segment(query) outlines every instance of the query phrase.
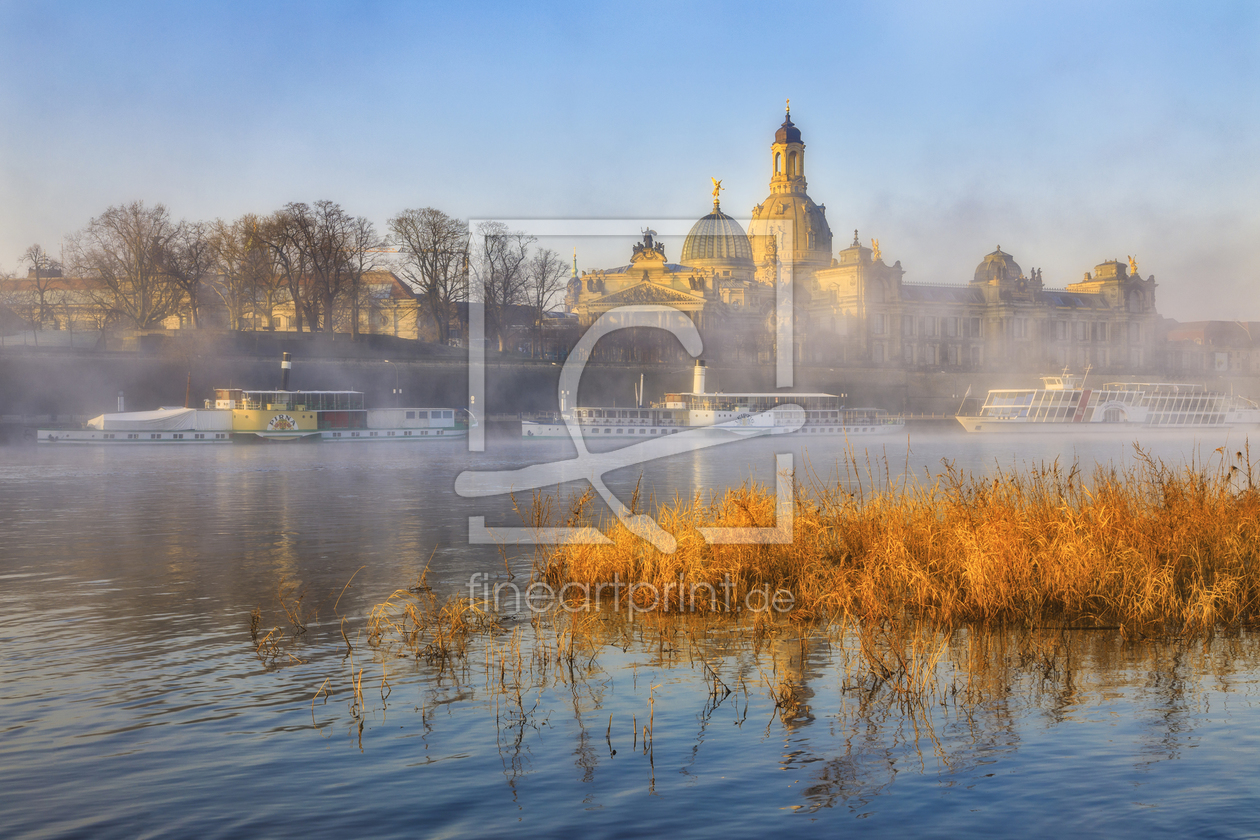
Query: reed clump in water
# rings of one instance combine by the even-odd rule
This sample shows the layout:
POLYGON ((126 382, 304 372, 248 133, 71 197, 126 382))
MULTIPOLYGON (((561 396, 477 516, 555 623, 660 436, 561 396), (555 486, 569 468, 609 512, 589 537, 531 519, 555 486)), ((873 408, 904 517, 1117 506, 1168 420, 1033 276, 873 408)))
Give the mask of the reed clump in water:
POLYGON ((452 596, 441 603, 431 591, 396 590, 386 601, 376 605, 368 616, 367 631, 368 643, 374 648, 390 647, 396 654, 422 658, 435 663, 445 663, 466 656, 469 639, 473 635, 498 628, 498 617, 489 604, 460 596, 452 596))
POLYGON ((604 529, 613 545, 562 545, 539 560, 537 573, 545 582, 569 595, 593 593, 615 580, 640 587, 624 591, 639 607, 662 611, 737 612, 766 606, 766 598, 782 590, 789 617, 874 622, 916 617, 944 627, 981 624, 1116 626, 1127 635, 1205 635, 1260 621, 1260 472, 1247 451, 1217 451, 1210 463, 1172 468, 1137 448, 1133 465, 1099 467, 1090 475, 1054 464, 978 477, 950 467, 924 482, 895 484, 867 469, 864 481, 853 468, 845 485, 815 481, 808 489, 797 484, 791 543, 768 545, 710 545, 699 527, 769 527, 775 524, 775 497, 764 488, 750 484, 711 498, 677 499, 658 510, 657 521, 678 540, 676 553, 663 554, 616 523, 604 529))

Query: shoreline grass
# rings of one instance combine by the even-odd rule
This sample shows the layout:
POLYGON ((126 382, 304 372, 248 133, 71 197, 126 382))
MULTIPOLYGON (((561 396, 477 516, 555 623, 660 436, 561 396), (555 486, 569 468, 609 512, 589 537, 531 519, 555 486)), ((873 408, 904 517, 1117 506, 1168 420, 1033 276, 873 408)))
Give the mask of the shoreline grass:
MULTIPOLYGON (((797 481, 793 541, 783 545, 708 545, 698 527, 768 527, 774 524, 774 491, 750 484, 710 497, 678 498, 658 506, 656 520, 679 541, 674 554, 661 553, 614 521, 599 524, 613 545, 564 545, 538 555, 534 575, 558 590, 567 584, 641 583, 662 591, 680 584, 720 587, 729 578, 737 605, 755 588, 788 589, 795 600, 789 618, 808 621, 858 620, 864 623, 918 619, 946 629, 967 625, 1115 627, 1129 638, 1176 635, 1199 637, 1260 622, 1260 465, 1251 461, 1250 450, 1216 450, 1208 462, 1172 468, 1136 446, 1132 466, 1099 466, 1087 477, 1077 464, 1065 469, 1057 463, 975 477, 950 466, 923 482, 897 484, 867 466, 864 477, 851 457, 847 484, 797 481)), ((714 605, 702 597, 682 604, 684 611, 706 612, 714 605)), ((580 499, 568 509, 567 520, 586 519, 580 499)), ((535 512, 560 506, 535 502, 535 512)), ((679 609, 668 601, 659 610, 679 609)))

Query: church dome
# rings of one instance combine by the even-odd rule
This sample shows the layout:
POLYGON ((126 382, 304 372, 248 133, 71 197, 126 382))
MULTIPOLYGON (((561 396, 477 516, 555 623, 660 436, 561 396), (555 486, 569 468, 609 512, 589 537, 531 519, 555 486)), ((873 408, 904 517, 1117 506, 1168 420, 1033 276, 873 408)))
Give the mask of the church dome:
POLYGON ((746 233, 738 221, 724 213, 716 205, 714 211, 696 222, 686 237, 681 252, 680 262, 685 265, 706 265, 719 262, 747 267, 752 266, 752 250, 746 233))
POLYGON ((801 132, 791 121, 789 113, 775 135, 775 143, 802 143, 801 132))
POLYGON ((1012 282, 1016 281, 1023 275, 1020 267, 1013 259, 1011 255, 1002 251, 999 246, 995 251, 985 256, 984 260, 976 267, 973 283, 1012 282))
POLYGON ((800 268, 807 267, 822 268, 830 266, 832 255, 832 234, 823 209, 802 192, 788 193, 772 193, 765 201, 754 208, 750 225, 750 237, 753 243, 754 262, 759 265, 768 257, 772 239, 778 234, 790 232, 791 241, 786 243, 790 253, 779 254, 781 258, 789 260, 800 268))

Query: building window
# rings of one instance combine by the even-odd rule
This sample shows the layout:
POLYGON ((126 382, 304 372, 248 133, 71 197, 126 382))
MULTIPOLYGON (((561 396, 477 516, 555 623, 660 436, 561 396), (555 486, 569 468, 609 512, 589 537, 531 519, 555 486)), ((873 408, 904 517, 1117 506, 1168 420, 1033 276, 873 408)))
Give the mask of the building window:
POLYGON ((914 336, 914 320, 913 316, 907 315, 903 315, 902 320, 902 336, 914 336))
POLYGON ((782 156, 780 152, 775 154, 774 166, 775 174, 782 174, 782 156))
POLYGON ((884 335, 886 331, 887 316, 881 313, 879 314, 874 314, 871 316, 872 322, 872 333, 876 335, 884 335))

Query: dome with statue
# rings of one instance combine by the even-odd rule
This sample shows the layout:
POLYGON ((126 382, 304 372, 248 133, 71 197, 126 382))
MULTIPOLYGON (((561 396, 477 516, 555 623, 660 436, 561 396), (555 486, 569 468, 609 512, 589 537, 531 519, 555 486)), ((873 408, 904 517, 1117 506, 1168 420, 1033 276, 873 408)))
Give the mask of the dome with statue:
POLYGON ((985 256, 983 261, 977 266, 972 283, 992 284, 1018 281, 1023 275, 1022 270, 1009 253, 1003 252, 999 245, 995 251, 985 256))
POLYGON ((703 217, 694 224, 685 238, 681 253, 680 262, 685 265, 697 267, 753 268, 752 251, 746 232, 737 220, 722 212, 716 202, 713 212, 703 217))

